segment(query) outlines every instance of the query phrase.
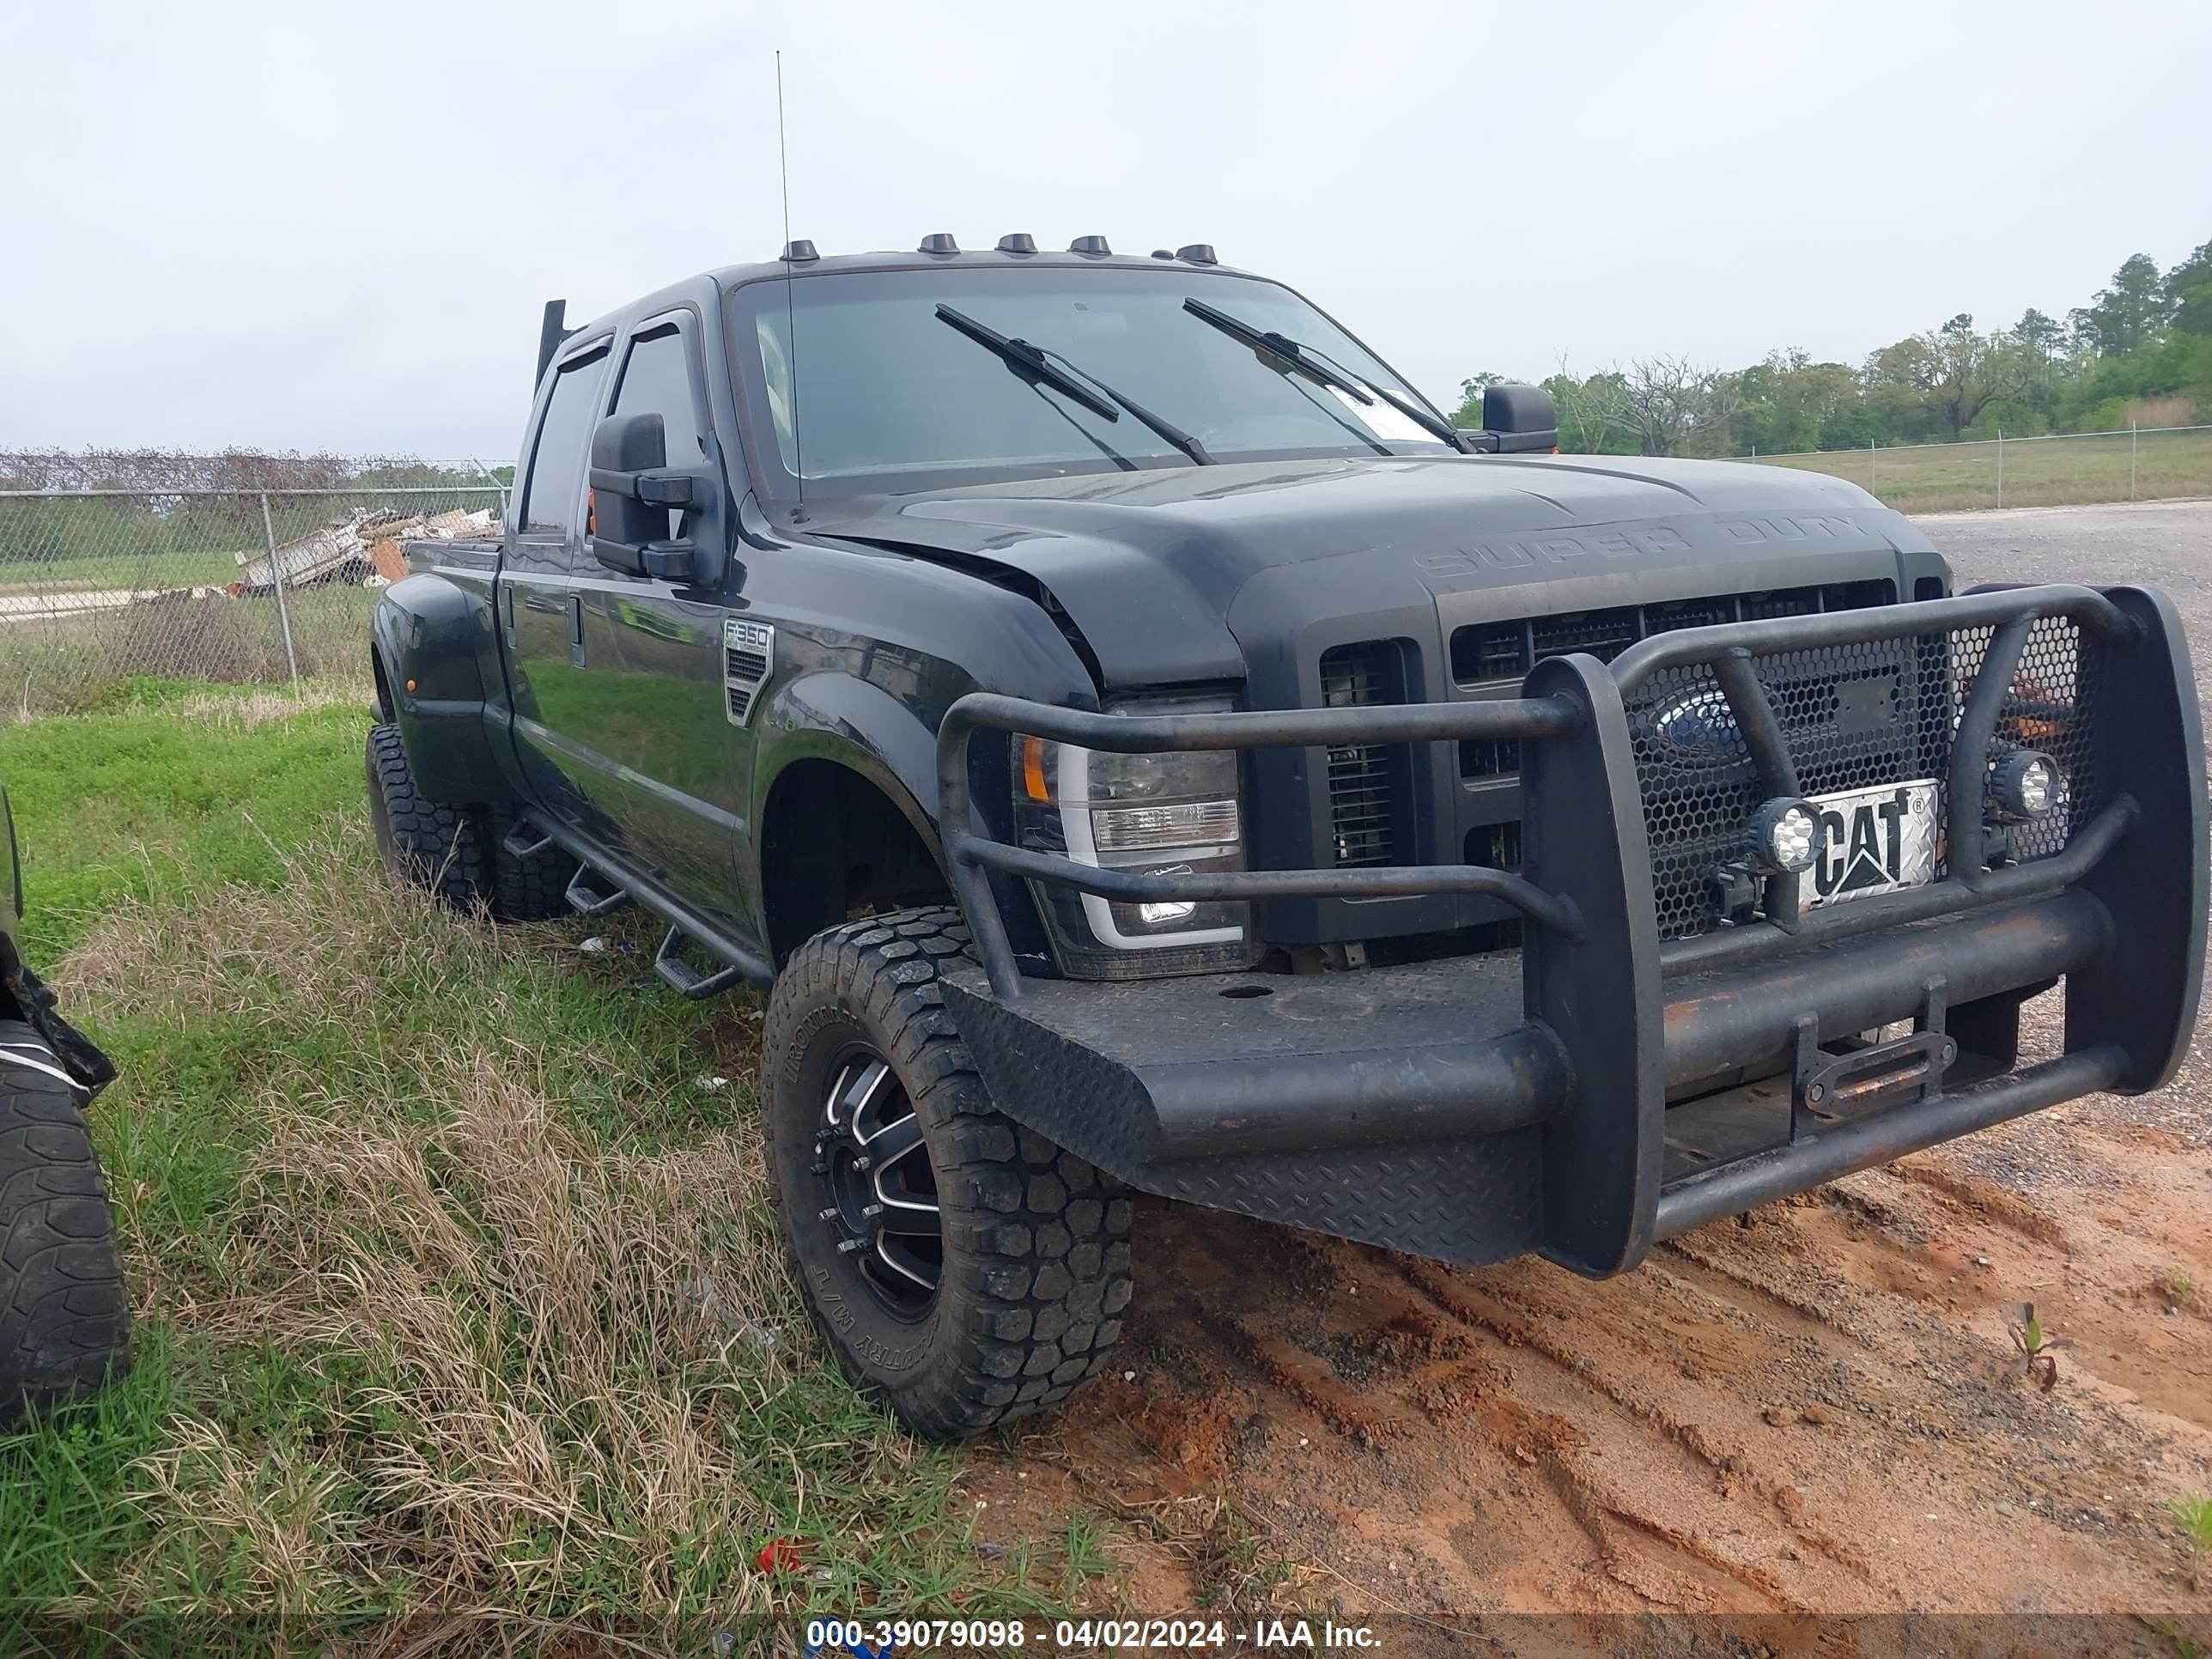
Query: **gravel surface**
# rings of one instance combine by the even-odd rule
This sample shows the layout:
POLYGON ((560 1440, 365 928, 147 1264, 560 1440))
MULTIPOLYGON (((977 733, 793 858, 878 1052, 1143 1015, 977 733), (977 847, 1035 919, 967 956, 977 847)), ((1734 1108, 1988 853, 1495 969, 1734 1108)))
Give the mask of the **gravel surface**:
MULTIPOLYGON (((2194 646, 2200 699, 2212 721, 2212 501, 2042 508, 1924 516, 1917 521, 1954 564, 1960 583, 2072 581, 2145 584, 2163 589, 2175 602, 2194 646)), ((2200 1021, 2200 1034, 2189 1063, 2172 1085, 2157 1094, 2130 1100, 2102 1097, 1957 1144, 1949 1152, 1960 1164, 2021 1190, 2102 1184, 2106 1171, 2078 1154, 2069 1125, 2077 1116, 2111 1125, 2136 1125, 2171 1133, 2193 1150, 2212 1146, 2212 1022, 2200 1021)), ((2063 997, 2054 993, 2027 1009, 2023 1040, 2048 1052, 2057 1052, 2063 997)))

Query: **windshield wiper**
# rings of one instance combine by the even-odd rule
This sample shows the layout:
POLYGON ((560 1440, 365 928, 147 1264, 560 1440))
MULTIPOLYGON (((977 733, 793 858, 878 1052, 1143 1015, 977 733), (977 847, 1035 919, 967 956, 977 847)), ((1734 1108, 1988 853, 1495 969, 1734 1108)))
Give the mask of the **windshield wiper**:
POLYGON ((1370 380, 1356 374, 1315 348, 1273 331, 1263 331, 1197 298, 1186 298, 1183 308, 1210 325, 1250 347, 1273 356, 1310 379, 1344 392, 1359 404, 1371 405, 1376 396, 1445 444, 1458 448, 1460 432, 1447 422, 1370 380))
POLYGON ((1046 385, 1104 419, 1116 422, 1122 409, 1197 465, 1212 465, 1213 459, 1198 439, 1053 350, 1018 337, 1006 336, 949 305, 939 303, 934 307, 937 317, 993 352, 1031 385, 1046 385))

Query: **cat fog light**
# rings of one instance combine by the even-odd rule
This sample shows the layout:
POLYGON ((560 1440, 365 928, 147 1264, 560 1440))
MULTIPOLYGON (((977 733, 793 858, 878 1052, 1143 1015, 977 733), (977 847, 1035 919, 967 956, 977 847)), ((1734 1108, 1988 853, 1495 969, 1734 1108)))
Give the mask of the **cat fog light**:
POLYGON ((1819 809, 1803 799, 1778 798, 1763 805, 1751 819, 1750 853, 1753 864, 1765 874, 1798 874, 1814 866, 1819 846, 1819 809))
POLYGON ((1995 764, 1990 779, 1990 797, 2001 821, 2023 823, 2045 817, 2057 805, 2061 794, 2058 771, 2048 757, 2036 751, 2020 749, 1995 764))

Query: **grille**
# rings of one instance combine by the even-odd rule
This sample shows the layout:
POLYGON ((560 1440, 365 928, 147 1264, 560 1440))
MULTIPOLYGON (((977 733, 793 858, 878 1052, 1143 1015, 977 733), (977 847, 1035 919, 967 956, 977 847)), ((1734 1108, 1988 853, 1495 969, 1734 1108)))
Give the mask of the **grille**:
MULTIPOLYGON (((1402 745, 1365 744, 1328 748, 1327 767, 1334 862, 1339 866, 1387 865, 1397 860, 1400 799, 1407 769, 1402 745)), ((1404 678, 1401 653, 1389 641, 1374 641, 1333 647, 1322 655, 1321 667, 1322 705, 1330 708, 1369 706, 1404 702, 1404 678)))
POLYGON ((763 653, 732 647, 726 647, 726 687, 730 720, 742 723, 749 713, 751 699, 769 672, 769 661, 763 653))
POLYGON ((1467 863, 1505 871, 1518 871, 1522 862, 1522 828, 1518 820, 1476 826, 1468 833, 1463 854, 1467 863))
POLYGON ((1641 637, 1679 629, 1886 605, 1895 601, 1895 585, 1888 580, 1873 580, 1563 613, 1531 619, 1471 624, 1455 629, 1449 642, 1453 676, 1462 685, 1521 677, 1538 660, 1581 651, 1608 662, 1641 637))
MULTIPOLYGON (((1777 714, 1808 796, 1928 778, 1946 781, 1960 703, 1988 649, 1993 630, 1984 629, 1823 647, 1754 658, 1753 667, 1777 714)), ((1651 854, 1656 913, 1662 938, 1682 938, 1707 930, 1723 918, 1713 872, 1744 855, 1744 826, 1760 798, 1748 756, 1710 667, 1699 665, 1662 671, 1638 690, 1626 708, 1651 854)), ((2069 620, 2047 617, 2034 624, 1990 749, 1992 762, 2020 746, 2049 754, 2065 780, 2062 805, 2046 819, 2014 830, 2014 854, 2025 861, 2060 851, 2072 829, 2101 804, 2091 740, 2100 690, 2098 650, 2069 620)))
POLYGON ((1461 740, 1459 746, 1460 774, 1468 780, 1516 776, 1520 763, 1520 745, 1517 738, 1473 738, 1461 740))

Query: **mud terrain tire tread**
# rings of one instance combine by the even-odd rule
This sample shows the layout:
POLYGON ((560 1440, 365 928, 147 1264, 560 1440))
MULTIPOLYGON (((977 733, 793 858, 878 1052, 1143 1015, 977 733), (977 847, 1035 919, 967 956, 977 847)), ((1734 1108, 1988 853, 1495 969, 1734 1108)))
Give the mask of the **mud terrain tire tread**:
POLYGON ((1115 1180, 995 1109, 945 1003, 939 975, 945 963, 969 956, 968 932, 956 908, 936 907, 877 916, 828 929, 799 947, 777 980, 763 1025, 762 1099, 772 1194, 799 1283, 817 1328, 849 1376, 884 1397, 914 1431, 933 1439, 964 1439, 1062 1401, 1107 1363, 1131 1295, 1131 1200, 1115 1180), (799 1240, 819 1224, 805 1187, 787 1191, 785 1182, 811 1159, 816 1099, 805 1091, 806 1024, 842 1006, 891 1061, 921 1121, 942 1206, 945 1259, 923 1359, 905 1371, 885 1371, 837 1331, 813 1293, 810 1269, 842 1261, 828 1245, 803 1251, 799 1240))
POLYGON ((486 885, 487 850, 484 817, 478 810, 430 801, 418 794, 397 725, 385 721, 369 728, 365 757, 372 819, 382 861, 392 878, 423 888, 456 908, 469 909, 477 903, 486 885))
MULTIPOLYGON (((82 1091, 0 1049, 0 1426, 15 1421, 26 1407, 44 1407, 88 1392, 128 1370, 130 1309, 103 1180, 80 1104, 82 1091)), ((32 1027, 17 1020, 0 1020, 0 1043, 38 1049, 59 1067, 32 1027)))
POLYGON ((492 914, 501 921, 528 921, 551 920, 574 914, 566 894, 578 867, 577 860, 554 843, 526 858, 509 852, 504 844, 506 836, 520 825, 518 817, 497 807, 486 810, 484 838, 491 878, 489 897, 492 914))

